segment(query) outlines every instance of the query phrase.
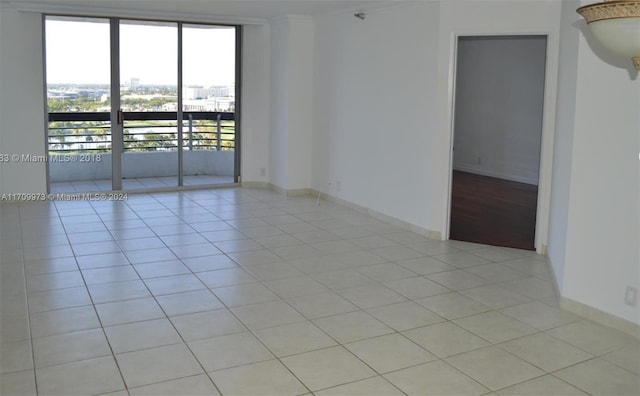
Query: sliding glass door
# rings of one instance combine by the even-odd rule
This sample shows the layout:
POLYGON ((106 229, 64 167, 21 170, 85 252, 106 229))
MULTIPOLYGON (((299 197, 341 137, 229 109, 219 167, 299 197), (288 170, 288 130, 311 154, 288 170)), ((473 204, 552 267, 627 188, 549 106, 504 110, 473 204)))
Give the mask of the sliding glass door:
POLYGON ((178 23, 129 21, 124 20, 119 23, 120 53, 120 101, 123 147, 121 159, 122 169, 122 188, 126 190, 178 186, 178 143, 179 139, 177 114, 178 98, 178 23))
POLYGON ((235 110, 236 106, 235 89, 235 71, 236 31, 235 27, 188 24, 183 24, 182 29, 183 100, 182 104, 184 129, 183 156, 184 185, 193 185, 217 183, 234 183, 235 126, 235 110))
POLYGON ((112 164, 111 159, 112 139, 110 83, 110 27, 108 19, 90 18, 47 17, 45 21, 46 39, 45 48, 47 56, 45 72, 47 84, 46 89, 48 113, 48 129, 46 139, 46 144, 48 151, 48 174, 51 192, 109 191, 112 187, 112 164))
POLYGON ((238 44, 238 27, 151 21, 65 17, 45 17, 48 106, 49 120, 48 141, 49 155, 72 154, 87 161, 74 161, 63 169, 54 161, 49 161, 50 191, 87 192, 91 191, 156 189, 193 185, 231 184, 238 180, 237 108, 236 99, 238 44), (91 99, 90 107, 85 100, 69 101, 67 97, 72 94, 91 99), (61 73, 65 65, 77 66, 77 72, 61 73), (79 82, 91 70, 100 77, 87 77, 79 82), (76 54, 70 64, 69 53, 76 54), (83 56, 90 52, 101 56, 83 56), (73 120, 81 124, 68 124, 73 120))

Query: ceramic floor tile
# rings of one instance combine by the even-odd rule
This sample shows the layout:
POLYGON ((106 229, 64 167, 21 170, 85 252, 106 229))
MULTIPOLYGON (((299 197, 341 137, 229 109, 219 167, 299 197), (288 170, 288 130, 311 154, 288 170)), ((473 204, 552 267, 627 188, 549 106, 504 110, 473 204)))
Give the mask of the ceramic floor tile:
POLYGON ((443 318, 413 302, 408 301, 406 302, 378 307, 367 310, 368 313, 392 328, 397 331, 403 331, 444 321, 443 318))
POLYGON ((490 345, 487 341, 450 322, 443 323, 432 325, 403 332, 404 335, 437 356, 442 358, 473 350, 490 345))
POLYGON ((30 293, 29 298, 29 311, 33 313, 76 307, 92 304, 90 298, 85 287, 73 287, 75 288, 60 289, 30 293))
POLYGON ((1 353, 0 358, 0 374, 29 370, 34 368, 31 340, 21 340, 23 341, 5 342, 0 345, 0 349, 1 353))
POLYGON ((101 358, 70 363, 42 368, 36 370, 38 393, 46 395, 98 394, 100 394, 126 389, 122 378, 113 357, 104 357, 101 358))
POLYGON ((488 285, 486 286, 463 290, 460 293, 494 309, 498 309, 520 304, 531 301, 530 299, 522 295, 505 289, 497 285, 488 285))
POLYGON ((508 266, 497 263, 491 263, 489 264, 479 265, 467 268, 464 270, 492 282, 506 282, 529 277, 529 274, 518 271, 508 266))
POLYGON ((203 256, 194 258, 184 259, 182 261, 192 272, 196 273, 200 272, 211 271, 229 268, 233 268, 238 267, 236 263, 225 255, 212 255, 208 256, 203 256))
POLYGON ((556 293, 555 289, 551 281, 541 279, 534 277, 528 277, 514 280, 507 282, 501 283, 501 286, 508 289, 528 297, 535 299, 541 299, 554 296, 556 293))
POLYGON ((575 365, 554 373, 559 378, 593 395, 636 395, 640 390, 640 376, 618 367, 602 359, 595 359, 575 365))
POLYGON ((182 342, 181 338, 167 319, 157 319, 107 327, 103 328, 106 334, 114 353, 121 353, 174 344, 182 342))
POLYGON ((543 375, 543 371, 524 361, 496 347, 491 347, 465 353, 446 359, 446 362, 468 375, 492 390, 496 390, 522 382, 543 375))
POLYGON ((521 258, 513 260, 502 262, 502 264, 506 265, 519 271, 535 275, 549 272, 549 266, 545 260, 535 257, 533 258, 521 258))
POLYGON ((368 396, 400 396, 404 394, 381 376, 378 376, 367 379, 337 386, 314 393, 319 396, 343 396, 347 395, 368 396))
POLYGON ((84 286, 83 278, 80 271, 74 270, 75 271, 61 272, 28 276, 27 279, 27 290, 30 292, 46 291, 50 290, 84 286))
POLYGON ((198 278, 209 288, 215 288, 257 282, 257 280, 247 271, 241 268, 230 268, 226 269, 221 269, 213 271, 201 272, 197 274, 198 278))
POLYGON ((320 293, 329 291, 329 289, 320 283, 306 276, 289 278, 288 278, 264 282, 267 287, 284 299, 301 296, 320 293))
POLYGON ((100 323, 93 307, 89 306, 78 307, 37 313, 31 315, 31 333, 33 338, 43 337, 51 335, 62 334, 77 331, 94 329, 100 327, 100 323))
POLYGON ((555 328, 547 331, 547 334, 551 335, 566 342, 590 353, 598 355, 606 353, 627 345, 636 344, 631 337, 616 330, 608 328, 592 322, 584 321, 577 322, 555 328))
POLYGON ((202 373, 202 369, 192 354, 186 346, 182 343, 173 345, 154 348, 120 354, 116 355, 123 376, 128 387, 133 387, 151 384, 162 381, 175 379, 202 373))
POLYGON ((145 395, 152 396, 163 395, 167 396, 171 395, 178 396, 188 395, 199 396, 204 395, 217 396, 219 393, 208 376, 204 374, 197 375, 153 384, 129 389, 130 396, 141 396, 145 395))
POLYGON ((27 274, 33 275, 72 271, 79 269, 77 263, 74 257, 66 257, 62 258, 30 261, 25 261, 25 270, 27 274))
POLYGON ((217 297, 213 293, 208 290, 197 290, 197 291, 160 296, 156 299, 167 315, 170 316, 186 314, 223 308, 223 305, 217 297))
POLYGON ((108 241, 106 242, 96 242, 84 244, 76 244, 72 245, 73 253, 77 256, 91 255, 107 253, 116 253, 121 252, 119 245, 114 241, 108 241))
POLYGON ((311 322, 306 321, 304 322, 289 324, 255 331, 255 335, 278 357, 286 356, 324 348, 337 345, 332 339, 311 322))
POLYGON ((10 395, 14 395, 27 396, 36 395, 36 389, 34 371, 30 370, 28 371, 24 371, 4 374, 0 375, 0 394, 9 396, 10 395))
POLYGON ((212 372, 210 376, 224 395, 299 395, 309 391, 277 360, 268 361, 212 372))
POLYGON ((543 333, 540 333, 510 341, 499 345, 502 348, 538 367, 550 372, 570 366, 592 358, 593 356, 585 352, 559 340, 543 333))
POLYGON ((448 293, 417 300, 415 302, 423 306, 445 318, 451 320, 484 312, 489 311, 490 308, 472 299, 466 297, 458 293, 448 293))
POLYGON ((553 395, 573 396, 586 395, 587 394, 572 386, 550 375, 546 375, 541 377, 526 381, 520 384, 509 387, 498 391, 497 393, 502 396, 530 396, 553 395))
POLYGON ((437 359, 434 355, 421 348, 405 337, 396 333, 347 344, 344 346, 348 349, 368 365, 381 374, 428 362, 437 359))
POLYGON ((371 252, 384 258, 390 261, 395 261, 406 260, 423 256, 423 254, 407 247, 403 246, 389 246, 370 250, 371 252))
POLYGON ((183 264, 178 260, 169 260, 143 264, 138 264, 134 266, 136 271, 138 272, 141 278, 146 279, 178 275, 188 274, 192 272, 183 264))
POLYGON ((171 320, 183 338, 187 341, 209 338, 224 335, 243 332, 247 330, 243 324, 227 309, 218 309, 220 310, 209 311, 172 317, 171 320))
POLYGON ((450 271, 445 271, 429 275, 426 277, 452 290, 456 290, 456 291, 478 287, 490 284, 491 282, 487 280, 463 270, 454 270, 450 271))
POLYGON ((431 257, 421 257, 413 259, 399 261, 396 263, 411 271, 416 273, 420 275, 428 275, 450 270, 454 270, 456 268, 447 264, 446 264, 441 261, 431 257))
POLYGON ((624 347, 601 356, 604 359, 613 364, 631 371, 639 375, 640 375, 640 347, 634 347, 624 347))
POLYGON ((163 318, 165 316, 161 309, 153 298, 145 298, 141 299, 131 300, 99 304, 95 306, 103 326, 110 326, 153 319, 163 318))
POLYGON ((134 268, 130 264, 125 266, 118 266, 83 270, 82 274, 87 285, 92 285, 118 282, 136 280, 140 279, 134 268))
POLYGON ((212 290, 223 303, 230 307, 231 307, 277 300, 280 298, 264 286, 257 283, 249 283, 245 284, 218 288, 212 290))
POLYGON ((479 249, 474 249, 470 252, 477 256, 484 258, 493 262, 499 262, 516 259, 520 258, 520 255, 516 253, 500 247, 495 247, 483 247, 479 249))
POLYGON ((122 253, 106 253, 104 254, 96 254, 76 257, 77 262, 80 269, 87 269, 107 267, 129 265, 130 263, 126 256, 122 253))
POLYGON ((489 390, 477 382, 441 361, 435 361, 387 374, 384 377, 397 387, 408 395, 445 395, 449 394, 462 395, 483 395, 489 390))
POLYGON ((309 319, 315 319, 359 310, 359 308, 337 294, 332 292, 329 292, 297 297, 288 299, 287 302, 309 319))
POLYGON ((126 256, 129 261, 133 264, 141 264, 162 261, 176 260, 177 256, 168 248, 156 248, 158 249, 132 251, 126 252, 126 256))
POLYGON ((339 290, 339 294, 362 309, 367 309, 390 304, 406 301, 406 298, 392 290, 381 285, 375 284, 368 284, 351 288, 339 290))
POLYGON ((261 281, 270 281, 288 278, 297 277, 304 275, 303 273, 291 265, 286 263, 279 262, 277 263, 271 263, 256 265, 248 265, 244 267, 252 276, 261 281))
POLYGON ((441 255, 435 256, 435 258, 447 264, 451 265, 455 267, 460 268, 472 267, 472 266, 490 263, 490 261, 480 257, 469 253, 463 252, 457 252, 453 253, 449 253, 441 255))
POLYGON ((417 274, 398 265, 393 263, 383 263, 381 264, 370 265, 359 267, 357 271, 374 280, 383 283, 406 278, 415 277, 417 274))
POLYGON ((538 301, 535 301, 523 304, 512 306, 499 311, 529 325, 540 330, 546 330, 555 327, 574 322, 579 320, 579 318, 567 311, 552 307, 538 301))
POLYGON ((94 285, 88 287, 92 299, 95 305, 96 304, 142 298, 147 297, 152 297, 146 286, 142 281, 137 280, 135 281, 131 281, 94 285))
POLYGON ((221 336, 197 341, 189 342, 189 346, 205 369, 209 372, 273 359, 274 357, 260 342, 257 338, 250 333, 246 332, 236 334, 221 336))
POLYGON ((102 329, 90 330, 51 336, 35 339, 33 345, 35 364, 37 368, 72 362, 81 360, 85 360, 107 356, 111 356, 111 350, 102 330, 102 329))
POLYGON ((185 275, 180 275, 157 278, 143 280, 153 295, 158 296, 193 291, 203 289, 205 289, 205 285, 193 274, 189 274, 185 275))
POLYGON ((537 330, 515 319, 495 311, 492 311, 454 320, 453 322, 459 326, 493 343, 497 343, 524 336, 530 334, 535 333, 537 330))
POLYGON ((287 324, 306 320, 307 319, 289 305, 282 301, 271 301, 271 302, 247 305, 233 308, 231 310, 249 329, 253 330, 287 324))
POLYGON ((299 379, 310 389, 314 391, 332 387, 338 385, 344 384, 375 376, 375 372, 342 347, 338 346, 330 348, 301 354, 280 359, 294 374, 299 379))
POLYGON ((428 279, 421 277, 413 277, 384 283, 386 284, 384 285, 409 299, 417 299, 450 292, 452 291, 428 279))
POLYGON ((349 313, 318 319, 313 322, 324 331, 340 343, 346 343, 382 335, 392 333, 392 329, 365 312, 361 311, 349 313))
POLYGON ((343 270, 324 272, 313 274, 311 277, 328 287, 335 290, 353 287, 369 283, 371 283, 371 279, 355 271, 356 270, 343 270))

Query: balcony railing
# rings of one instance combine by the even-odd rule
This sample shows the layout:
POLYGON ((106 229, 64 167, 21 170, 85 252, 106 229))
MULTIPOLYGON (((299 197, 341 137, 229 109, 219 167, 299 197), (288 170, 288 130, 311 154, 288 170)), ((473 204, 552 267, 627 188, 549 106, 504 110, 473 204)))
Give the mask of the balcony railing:
MULTIPOLYGON (((65 154, 106 153, 111 151, 111 125, 109 112, 66 112, 62 113, 49 113, 49 121, 48 142, 49 154, 65 154)), ((124 112, 123 152, 168 151, 178 149, 177 112, 124 112)), ((209 150, 226 151, 235 150, 235 118, 233 112, 207 112, 185 111, 183 115, 183 149, 188 150, 209 150)))

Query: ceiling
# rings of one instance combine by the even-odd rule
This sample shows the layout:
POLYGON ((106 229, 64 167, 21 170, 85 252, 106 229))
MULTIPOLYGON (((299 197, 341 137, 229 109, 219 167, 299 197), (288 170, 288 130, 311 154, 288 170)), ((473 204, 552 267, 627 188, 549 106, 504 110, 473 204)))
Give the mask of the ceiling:
POLYGON ((357 10, 365 11, 369 8, 391 5, 405 0, 0 0, 1 3, 5 3, 26 10, 40 10, 44 12, 70 12, 74 10, 89 14, 93 10, 101 10, 100 15, 109 10, 117 10, 123 12, 149 13, 150 15, 167 14, 213 16, 226 18, 247 19, 268 19, 286 15, 303 15, 312 16, 357 10))

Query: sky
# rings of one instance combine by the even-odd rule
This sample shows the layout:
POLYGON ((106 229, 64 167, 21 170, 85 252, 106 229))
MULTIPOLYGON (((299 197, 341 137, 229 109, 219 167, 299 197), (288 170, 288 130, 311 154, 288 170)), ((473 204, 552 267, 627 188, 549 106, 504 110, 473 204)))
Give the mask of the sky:
MULTIPOLYGON (((47 83, 52 84, 110 84, 110 75, 109 24, 107 19, 84 19, 75 21, 52 19, 46 20, 46 43, 47 83)), ((120 30, 120 63, 121 83, 125 83, 132 78, 138 78, 142 85, 177 84, 177 23, 160 23, 121 21, 120 30)), ((233 27, 193 25, 184 24, 183 29, 183 77, 185 85, 228 85, 234 83, 235 67, 235 31, 233 27)))

